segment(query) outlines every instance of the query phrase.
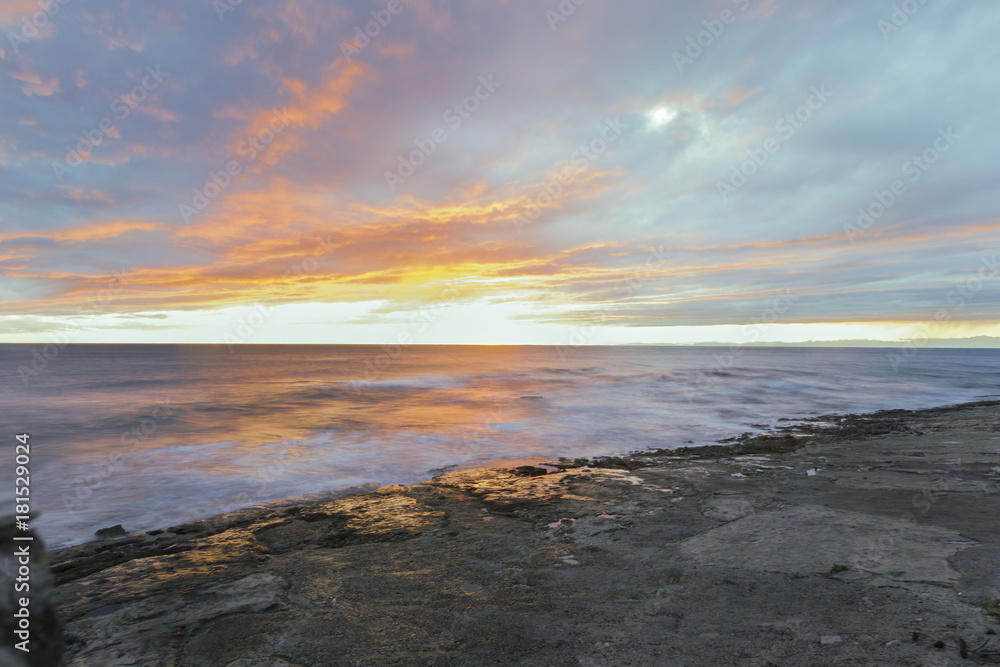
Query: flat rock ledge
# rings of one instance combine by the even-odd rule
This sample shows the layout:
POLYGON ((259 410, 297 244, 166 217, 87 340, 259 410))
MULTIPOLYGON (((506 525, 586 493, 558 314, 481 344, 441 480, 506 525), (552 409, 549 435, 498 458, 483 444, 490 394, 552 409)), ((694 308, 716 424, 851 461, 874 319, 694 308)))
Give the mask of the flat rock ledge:
POLYGON ((78 667, 270 667, 338 665, 969 665, 997 662, 1000 622, 984 605, 1000 597, 1000 402, 984 402, 947 408, 819 418, 724 446, 660 451, 595 460, 563 460, 540 466, 450 472, 413 487, 396 486, 328 502, 281 508, 253 508, 157 531, 62 549, 50 555, 69 666, 78 667))

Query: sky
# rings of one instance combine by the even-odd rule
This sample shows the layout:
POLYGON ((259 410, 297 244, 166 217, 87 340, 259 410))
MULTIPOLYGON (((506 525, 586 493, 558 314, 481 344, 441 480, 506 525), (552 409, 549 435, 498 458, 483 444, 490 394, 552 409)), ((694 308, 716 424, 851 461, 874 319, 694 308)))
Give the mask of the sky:
POLYGON ((211 1, 5 0, 0 12, 0 342, 605 344, 913 341, 995 345, 1000 336, 997 249, 1000 238, 997 130, 1000 4, 993 1, 779 0, 561 0, 211 1))

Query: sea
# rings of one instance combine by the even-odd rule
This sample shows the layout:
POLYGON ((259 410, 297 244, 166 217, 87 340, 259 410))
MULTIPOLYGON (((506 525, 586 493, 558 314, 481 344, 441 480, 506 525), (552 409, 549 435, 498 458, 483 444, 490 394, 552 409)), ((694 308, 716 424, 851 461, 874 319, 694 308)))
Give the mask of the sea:
POLYGON ((620 346, 616 347, 299 345, 0 345, 0 405, 7 462, 0 461, 0 474, 14 486, 16 435, 29 434, 32 523, 51 549, 92 540, 96 530, 119 524, 131 532, 162 528, 244 507, 330 497, 384 485, 418 483, 442 471, 516 461, 614 455, 648 449, 708 444, 746 432, 757 433, 776 427, 778 420, 898 408, 917 409, 1000 397, 1000 349, 620 346))

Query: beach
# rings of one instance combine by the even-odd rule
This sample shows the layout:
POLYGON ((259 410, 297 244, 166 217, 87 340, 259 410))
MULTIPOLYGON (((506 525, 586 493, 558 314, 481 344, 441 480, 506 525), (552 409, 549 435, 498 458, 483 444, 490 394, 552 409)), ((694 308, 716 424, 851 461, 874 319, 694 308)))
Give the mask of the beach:
POLYGON ((694 665, 967 664, 959 653, 981 661, 997 660, 1000 622, 985 606, 1000 597, 1000 523, 996 521, 1000 483, 1000 402, 993 401, 924 410, 821 417, 713 447, 651 451, 624 457, 526 462, 512 467, 454 471, 417 485, 388 487, 343 499, 283 508, 251 508, 169 528, 57 550, 50 554, 69 665, 225 665, 694 665))

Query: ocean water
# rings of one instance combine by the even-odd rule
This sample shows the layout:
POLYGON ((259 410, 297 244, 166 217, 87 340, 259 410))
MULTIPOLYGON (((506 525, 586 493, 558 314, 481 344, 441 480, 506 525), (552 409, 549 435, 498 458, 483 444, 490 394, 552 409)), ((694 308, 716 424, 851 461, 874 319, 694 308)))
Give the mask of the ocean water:
POLYGON ((894 368, 891 349, 643 347, 277 346, 180 346, 79 345, 47 350, 52 359, 33 358, 44 346, 0 345, 0 404, 8 462, 0 466, 5 480, 13 480, 15 433, 30 433, 32 507, 42 513, 33 523, 52 548, 93 539, 94 530, 120 523, 131 532, 159 528, 254 504, 369 485, 418 482, 445 466, 467 467, 520 458, 617 454, 643 449, 709 443, 744 432, 764 430, 781 418, 951 404, 1000 396, 1000 350, 922 349, 894 368))

